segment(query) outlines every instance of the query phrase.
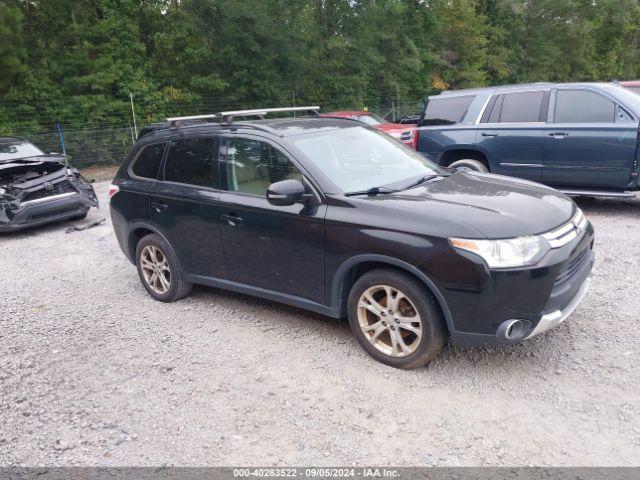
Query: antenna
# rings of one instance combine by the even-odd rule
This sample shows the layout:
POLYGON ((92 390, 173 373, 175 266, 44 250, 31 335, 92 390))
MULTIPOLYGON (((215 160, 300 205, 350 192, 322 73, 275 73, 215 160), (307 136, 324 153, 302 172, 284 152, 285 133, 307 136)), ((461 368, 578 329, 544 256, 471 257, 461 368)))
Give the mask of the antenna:
POLYGON ((59 122, 56 122, 56 126, 58 134, 60 146, 61 146, 67 169, 71 168, 70 167, 68 161, 67 155, 62 132, 61 125, 59 122))

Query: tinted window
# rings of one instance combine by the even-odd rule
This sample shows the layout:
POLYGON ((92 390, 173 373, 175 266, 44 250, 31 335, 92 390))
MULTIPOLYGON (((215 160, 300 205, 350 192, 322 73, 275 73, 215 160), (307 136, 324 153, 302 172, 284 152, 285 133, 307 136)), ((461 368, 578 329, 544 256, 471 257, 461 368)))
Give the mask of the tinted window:
POLYGON ((555 118, 555 123, 609 123, 614 122, 615 106, 613 102, 606 98, 594 92, 575 90, 559 90, 556 97, 555 118))
POLYGON ((165 147, 164 142, 159 144, 147 145, 142 150, 136 159, 131 169, 134 175, 145 178, 156 179, 165 147))
POLYGON ((544 91, 537 92, 524 92, 504 94, 502 101, 502 107, 498 121, 501 123, 536 122, 540 121, 540 113, 544 96, 544 91))
POLYGON ((302 174, 289 160, 282 152, 265 142, 244 138, 229 138, 225 158, 228 190, 259 196, 265 196, 268 186, 275 182, 288 179, 295 179, 302 182, 302 174))
POLYGON ((424 125, 453 124, 462 121, 467 111, 475 96, 462 96, 464 97, 440 98, 436 98, 429 100, 426 108, 424 120, 424 125))
MULTIPOLYGON (((494 103, 490 114, 488 119, 488 123, 497 123, 499 122, 502 105, 504 99, 504 95, 499 95, 494 103)), ((484 117, 483 120, 484 122, 484 117)))
POLYGON ((212 138, 204 138, 202 139, 185 139, 172 142, 166 162, 165 171, 165 180, 170 181, 188 184, 206 186, 214 186, 214 170, 213 166, 214 158, 214 142, 212 138))

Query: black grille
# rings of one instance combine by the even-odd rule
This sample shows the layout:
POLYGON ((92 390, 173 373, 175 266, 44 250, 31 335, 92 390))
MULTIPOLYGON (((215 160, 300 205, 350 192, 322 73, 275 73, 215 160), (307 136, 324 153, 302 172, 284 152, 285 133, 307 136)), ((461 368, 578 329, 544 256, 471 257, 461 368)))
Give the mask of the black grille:
POLYGON ((589 257, 590 248, 586 248, 575 257, 575 258, 570 261, 562 272, 558 276, 555 282, 554 287, 554 291, 560 289, 570 282, 574 277, 582 268, 587 261, 589 257))
POLYGON ((31 201, 65 193, 76 193, 77 191, 71 182, 67 180, 55 183, 45 184, 40 189, 33 191, 29 193, 24 197, 23 197, 22 201, 31 201), (49 188, 45 187, 48 186, 49 188))
POLYGON ((58 216, 80 210, 77 205, 65 208, 48 211, 45 213, 31 216, 26 222, 32 221, 36 221, 52 217, 58 216))

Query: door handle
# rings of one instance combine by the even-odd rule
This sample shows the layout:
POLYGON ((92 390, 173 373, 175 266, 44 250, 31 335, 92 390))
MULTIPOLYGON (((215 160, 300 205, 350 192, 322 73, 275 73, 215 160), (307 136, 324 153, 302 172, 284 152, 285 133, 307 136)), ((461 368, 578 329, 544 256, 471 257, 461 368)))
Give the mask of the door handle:
POLYGON ((562 139, 563 138, 569 136, 569 133, 563 132, 552 132, 554 133, 549 133, 548 135, 554 138, 562 139))
POLYGON ((495 132, 482 132, 481 135, 485 137, 494 137, 499 136, 499 134, 495 132))
POLYGON ((242 225, 243 221, 244 220, 235 213, 230 213, 232 214, 225 214, 221 215, 221 219, 226 221, 230 226, 237 226, 242 225))
POLYGON ((160 202, 152 202, 151 205, 152 209, 153 208, 159 213, 168 209, 168 205, 166 203, 160 202))

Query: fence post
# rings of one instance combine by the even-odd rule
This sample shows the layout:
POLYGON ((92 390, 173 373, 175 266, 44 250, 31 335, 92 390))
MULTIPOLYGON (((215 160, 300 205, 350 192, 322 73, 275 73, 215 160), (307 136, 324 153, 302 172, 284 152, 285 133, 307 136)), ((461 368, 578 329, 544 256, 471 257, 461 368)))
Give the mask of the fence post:
POLYGON ((138 136, 137 125, 135 115, 134 103, 133 98, 133 94, 130 92, 129 91, 131 105, 132 115, 134 127, 135 135, 136 139, 138 136))
MULTIPOLYGON (((292 91, 292 101, 293 105, 292 105, 295 109, 296 104, 295 91, 295 87, 292 91)), ((296 113, 294 109, 293 114, 294 119, 296 117, 296 113)))

